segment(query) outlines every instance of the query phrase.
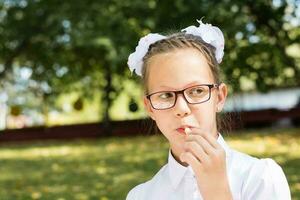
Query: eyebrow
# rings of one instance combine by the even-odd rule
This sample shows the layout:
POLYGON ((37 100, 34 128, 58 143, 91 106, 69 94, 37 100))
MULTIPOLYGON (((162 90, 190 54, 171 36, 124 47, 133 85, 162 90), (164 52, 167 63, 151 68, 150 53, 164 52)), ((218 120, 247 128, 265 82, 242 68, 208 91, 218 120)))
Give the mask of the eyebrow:
MULTIPOLYGON (((182 88, 179 89, 179 90, 182 89, 195 85, 206 84, 208 83, 205 83, 197 81, 194 81, 186 85, 182 88)), ((178 90, 178 89, 173 88, 169 86, 161 85, 163 86, 159 86, 159 88, 165 88, 169 90, 178 90)))

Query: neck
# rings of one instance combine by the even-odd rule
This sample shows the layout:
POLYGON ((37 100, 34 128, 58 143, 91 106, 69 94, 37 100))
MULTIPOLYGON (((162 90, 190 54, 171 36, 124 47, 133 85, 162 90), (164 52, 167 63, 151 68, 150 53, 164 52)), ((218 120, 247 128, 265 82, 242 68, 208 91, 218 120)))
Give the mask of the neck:
POLYGON ((183 166, 187 167, 189 165, 185 162, 183 162, 179 159, 179 155, 178 157, 176 153, 173 149, 172 147, 171 149, 171 153, 174 158, 177 162, 183 166))

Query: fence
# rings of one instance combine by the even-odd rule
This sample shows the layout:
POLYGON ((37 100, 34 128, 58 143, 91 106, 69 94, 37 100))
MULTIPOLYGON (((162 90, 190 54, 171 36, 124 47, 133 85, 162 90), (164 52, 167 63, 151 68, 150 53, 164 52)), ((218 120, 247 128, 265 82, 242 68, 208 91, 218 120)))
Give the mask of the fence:
MULTIPOLYGON (((108 136, 105 133, 105 126, 101 123, 91 123, 89 124, 81 124, 60 126, 48 127, 36 127, 20 129, 15 129, 0 131, 0 142, 15 141, 19 141, 43 139, 63 139, 86 138, 95 138, 108 136)), ((271 126, 277 122, 283 119, 290 119, 293 125, 300 126, 300 108, 293 108, 285 111, 274 109, 270 109, 255 111, 237 112, 227 113, 232 117, 230 126, 234 129, 253 127, 271 126)), ((150 122, 150 119, 143 119, 141 120, 117 121, 111 121, 111 130, 112 136, 120 136, 118 137, 140 135, 147 133, 147 127, 150 122)))

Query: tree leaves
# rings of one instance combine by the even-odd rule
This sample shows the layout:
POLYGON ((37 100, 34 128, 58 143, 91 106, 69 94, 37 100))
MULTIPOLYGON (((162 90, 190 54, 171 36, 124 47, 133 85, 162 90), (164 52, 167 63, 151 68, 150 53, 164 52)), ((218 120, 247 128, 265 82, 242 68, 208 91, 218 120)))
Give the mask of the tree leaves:
MULTIPOLYGON (((85 97, 97 90, 106 92, 105 96, 110 96, 110 93, 119 94, 121 90, 120 83, 113 82, 109 86, 111 77, 119 77, 120 81, 129 78, 130 74, 126 64, 128 55, 133 51, 139 38, 149 32, 167 32, 171 30, 180 30, 185 27, 196 23, 196 19, 203 17, 204 22, 219 26, 225 35, 225 57, 221 65, 224 75, 233 91, 239 91, 243 89, 239 82, 242 77, 246 77, 254 83, 254 90, 265 91, 277 87, 300 86, 300 75, 299 58, 290 56, 286 50, 290 45, 299 44, 300 38, 298 11, 300 2, 278 2, 263 0, 254 3, 250 1, 226 0, 222 1, 190 0, 186 1, 178 0, 173 1, 167 0, 160 1, 156 0, 143 1, 135 0, 114 1, 102 0, 93 0, 83 1, 75 0, 71 2, 55 0, 50 1, 42 0, 38 1, 30 0, 16 1, 2 0, 0 4, 0 86, 4 87, 4 83, 10 80, 7 75, 11 74, 15 65, 29 67, 33 71, 31 78, 39 83, 46 82, 49 86, 53 95, 73 90, 80 91, 85 97), (284 73, 288 67, 290 73, 284 73)), ((109 98, 104 98, 103 101, 114 101, 109 98)))

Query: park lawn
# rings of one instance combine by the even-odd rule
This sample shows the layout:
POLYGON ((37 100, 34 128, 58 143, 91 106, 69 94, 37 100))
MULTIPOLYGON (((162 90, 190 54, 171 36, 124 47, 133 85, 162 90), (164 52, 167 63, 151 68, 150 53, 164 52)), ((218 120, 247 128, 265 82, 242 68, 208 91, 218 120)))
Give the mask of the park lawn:
MULTIPOLYGON (((121 138, 110 138, 89 140, 49 141, 38 141, 22 143, 18 143, 0 144, 0 200, 26 200, 32 199, 55 200, 123 200, 130 189, 134 186, 152 177, 159 168, 166 163, 168 151, 168 145, 166 141, 163 137, 158 135, 154 136, 145 136, 121 138)), ((234 134, 224 135, 225 139, 231 147, 258 157, 270 157, 276 160, 282 167, 287 176, 292 193, 292 199, 296 200, 300 200, 300 129, 292 128, 294 129, 262 129, 258 130, 234 132, 234 134)))

